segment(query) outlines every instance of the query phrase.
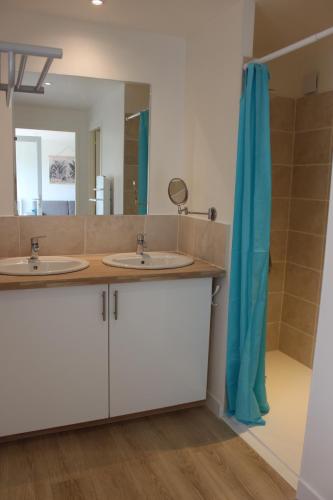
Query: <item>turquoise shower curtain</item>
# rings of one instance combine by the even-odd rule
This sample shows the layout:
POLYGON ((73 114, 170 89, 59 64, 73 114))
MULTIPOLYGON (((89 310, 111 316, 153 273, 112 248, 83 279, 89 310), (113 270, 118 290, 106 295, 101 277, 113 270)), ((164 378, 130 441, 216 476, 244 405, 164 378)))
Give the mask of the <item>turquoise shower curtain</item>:
POLYGON ((262 416, 269 411, 265 386, 266 311, 267 304, 271 209, 271 166, 269 92, 269 74, 266 65, 250 64, 244 74, 244 84, 240 107, 240 113, 236 183, 232 249, 228 325, 227 368, 227 385, 228 415, 234 415, 236 419, 248 425, 265 425, 262 416))
POLYGON ((148 162, 149 140, 149 111, 144 111, 140 113, 139 136, 139 149, 138 172, 138 214, 143 215, 147 214, 147 198, 148 176, 148 162))

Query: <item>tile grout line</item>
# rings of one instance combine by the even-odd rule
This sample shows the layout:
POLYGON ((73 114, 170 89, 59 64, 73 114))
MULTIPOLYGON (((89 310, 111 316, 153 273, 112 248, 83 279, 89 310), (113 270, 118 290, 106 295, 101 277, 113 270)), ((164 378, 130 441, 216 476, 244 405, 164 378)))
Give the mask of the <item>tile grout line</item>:
POLYGON ((275 200, 291 200, 300 201, 317 202, 328 203, 329 201, 328 199, 314 198, 297 197, 293 196, 290 197, 286 196, 272 196, 272 199, 275 200))
POLYGON ((311 271, 322 273, 321 268, 314 268, 300 264, 291 260, 287 260, 286 263, 287 264, 292 264, 292 265, 300 267, 311 271))
POLYGON ((295 134, 303 134, 315 132, 318 132, 326 130, 330 130, 331 128, 331 126, 324 126, 326 127, 310 128, 301 129, 297 130, 295 128, 295 134))
POLYGON ((287 233, 288 232, 295 233, 304 235, 311 236, 318 238, 325 239, 326 237, 326 233, 316 233, 308 232, 292 229, 288 229, 287 233))
POLYGON ((83 227, 83 253, 86 254, 87 254, 87 218, 88 217, 84 216, 83 227))
POLYGON ((285 291, 284 294, 285 295, 293 298, 308 304, 317 307, 319 307, 319 304, 317 303, 304 298, 298 295, 293 294, 285 291))
POLYGON ((314 272, 318 274, 318 273, 320 274, 322 272, 321 269, 314 268, 307 266, 298 263, 293 261, 287 260, 286 263, 286 265, 290 265, 314 272))
POLYGON ((17 217, 17 223, 18 239, 18 246, 19 256, 21 256, 21 226, 20 219, 21 218, 17 217))
POLYGON ((180 249, 181 229, 181 216, 179 215, 177 215, 177 241, 176 245, 177 249, 177 253, 178 252, 182 251, 180 249))
POLYGON ((281 324, 285 325, 289 328, 293 329, 294 330, 300 334, 304 335, 311 338, 311 339, 315 339, 315 333, 313 334, 308 333, 294 326, 289 323, 287 323, 283 321, 281 321, 281 324))

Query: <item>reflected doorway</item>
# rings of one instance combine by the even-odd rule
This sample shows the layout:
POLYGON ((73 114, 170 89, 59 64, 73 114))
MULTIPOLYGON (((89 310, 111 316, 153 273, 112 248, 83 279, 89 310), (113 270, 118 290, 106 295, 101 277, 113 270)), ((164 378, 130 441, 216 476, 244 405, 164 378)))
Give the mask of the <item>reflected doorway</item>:
POLYGON ((76 215, 76 136, 75 132, 16 128, 15 132, 16 140, 16 198, 18 215, 28 216, 51 215, 76 215))

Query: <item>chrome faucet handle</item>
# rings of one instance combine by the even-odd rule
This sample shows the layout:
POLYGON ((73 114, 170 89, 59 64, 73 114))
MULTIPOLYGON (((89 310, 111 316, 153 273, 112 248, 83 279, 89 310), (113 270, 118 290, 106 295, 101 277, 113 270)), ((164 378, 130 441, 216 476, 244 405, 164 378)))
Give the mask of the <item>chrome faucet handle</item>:
POLYGON ((45 235, 41 235, 39 236, 35 236, 30 238, 31 244, 31 255, 29 259, 31 261, 35 261, 39 259, 39 239, 43 238, 47 238, 46 237, 45 235))
POLYGON ((137 245, 136 254, 139 255, 143 256, 144 252, 144 250, 147 246, 147 245, 145 241, 145 233, 138 233, 137 236, 137 245))
POLYGON ((145 233, 137 233, 137 242, 141 244, 143 244, 145 241, 145 233))
POLYGON ((38 236, 34 236, 30 238, 31 244, 38 244, 39 239, 44 238, 46 238, 46 235, 40 235, 38 236))

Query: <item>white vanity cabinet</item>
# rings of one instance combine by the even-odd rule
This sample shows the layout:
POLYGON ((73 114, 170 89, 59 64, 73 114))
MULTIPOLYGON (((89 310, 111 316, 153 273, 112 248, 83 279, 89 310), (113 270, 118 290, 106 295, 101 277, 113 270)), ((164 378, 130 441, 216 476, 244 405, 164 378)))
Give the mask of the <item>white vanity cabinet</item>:
POLYGON ((206 396, 212 278, 195 278, 164 281, 134 282, 116 285, 93 285, 5 291, 0 291, 0 437, 100 420, 204 400, 206 396))
POLYGON ((108 285, 97 285, 0 292, 0 436, 8 435, 108 418, 108 322, 105 313, 103 318, 103 299, 107 298, 108 285))
POLYGON ((110 319, 109 330, 110 416, 112 417, 145 411, 202 400, 206 398, 207 371, 208 359, 212 278, 197 278, 166 281, 142 282, 109 286, 109 311, 110 319))

